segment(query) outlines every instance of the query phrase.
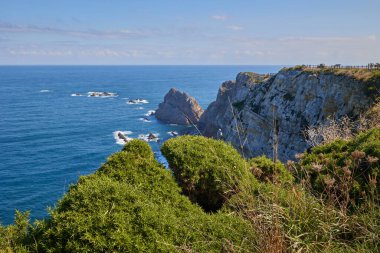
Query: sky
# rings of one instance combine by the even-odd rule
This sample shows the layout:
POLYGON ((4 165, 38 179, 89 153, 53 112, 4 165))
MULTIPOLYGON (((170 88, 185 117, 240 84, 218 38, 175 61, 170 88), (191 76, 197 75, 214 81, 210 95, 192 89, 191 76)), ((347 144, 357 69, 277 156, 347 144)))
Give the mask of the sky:
POLYGON ((99 0, 33 0, 0 0, 0 65, 220 65, 264 65, 329 64, 360 65, 372 62, 380 62, 380 0, 237 0, 99 0))

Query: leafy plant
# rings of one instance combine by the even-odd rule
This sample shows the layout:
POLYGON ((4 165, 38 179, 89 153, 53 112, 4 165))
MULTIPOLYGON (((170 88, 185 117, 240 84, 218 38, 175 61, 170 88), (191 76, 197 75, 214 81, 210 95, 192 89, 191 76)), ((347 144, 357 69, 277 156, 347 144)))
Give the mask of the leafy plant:
POLYGON ((278 161, 276 164, 270 159, 264 156, 257 157, 251 158, 248 162, 250 166, 251 171, 259 181, 264 182, 280 183, 284 185, 286 184, 290 185, 293 183, 294 179, 292 175, 289 170, 285 166, 285 165, 278 161))
POLYGON ((373 191, 379 192, 380 185, 377 179, 380 172, 380 165, 379 161, 380 155, 380 129, 374 129, 358 134, 353 140, 337 140, 329 144, 315 147, 312 150, 310 154, 306 153, 302 155, 298 169, 299 173, 298 180, 307 180, 310 184, 311 189, 316 193, 320 194, 338 205, 351 206, 359 204, 366 201, 368 195, 373 191))
POLYGON ((39 251, 90 252, 179 252, 183 251, 212 252, 219 252, 229 249, 252 251, 255 243, 254 236, 254 231, 249 223, 236 215, 229 215, 225 213, 207 214, 198 206, 191 203, 187 197, 183 196, 171 173, 156 161, 148 144, 142 141, 134 140, 127 144, 122 151, 111 156, 107 161, 95 174, 81 177, 78 183, 72 186, 68 192, 51 212, 39 237, 39 251))
POLYGON ((231 145, 219 140, 210 139, 199 136, 181 136, 167 141, 161 148, 162 152, 168 161, 175 177, 184 194, 190 198, 193 202, 198 204, 208 211, 215 211, 219 209, 227 199, 237 192, 243 184, 251 184, 251 182, 256 182, 255 178, 249 172, 247 163, 231 145))

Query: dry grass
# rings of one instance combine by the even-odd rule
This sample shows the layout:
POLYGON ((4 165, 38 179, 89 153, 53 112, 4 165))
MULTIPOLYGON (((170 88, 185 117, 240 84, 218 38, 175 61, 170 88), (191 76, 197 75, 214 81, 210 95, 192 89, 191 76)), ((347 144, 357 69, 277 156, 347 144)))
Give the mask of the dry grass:
POLYGON ((351 120, 348 116, 344 116, 338 120, 333 117, 328 118, 326 122, 315 126, 310 126, 305 129, 303 133, 310 147, 313 147, 321 145, 328 144, 338 139, 349 140, 353 137, 358 133, 374 128, 380 128, 380 102, 375 104, 371 109, 364 114, 359 116, 358 120, 351 120))
POLYGON ((372 81, 378 78, 380 78, 380 70, 376 69, 356 68, 337 68, 329 67, 327 66, 323 68, 311 67, 300 65, 302 66, 297 66, 285 69, 292 70, 303 70, 303 71, 315 74, 333 74, 337 75, 350 77, 359 81, 368 82, 368 81, 372 81))
POLYGON ((354 134, 355 129, 357 128, 352 120, 349 117, 345 116, 338 120, 333 118, 329 118, 325 123, 314 126, 308 126, 304 132, 304 135, 309 145, 312 147, 330 143, 338 139, 348 140, 352 138, 354 134))

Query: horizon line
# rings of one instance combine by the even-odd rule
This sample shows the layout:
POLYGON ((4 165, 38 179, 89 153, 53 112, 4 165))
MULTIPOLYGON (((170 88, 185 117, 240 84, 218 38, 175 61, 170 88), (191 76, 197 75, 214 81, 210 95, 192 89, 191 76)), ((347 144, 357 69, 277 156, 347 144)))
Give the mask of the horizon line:
MULTIPOLYGON (((0 67, 14 67, 21 66, 19 67, 48 66, 79 66, 77 67, 84 66, 100 66, 104 67, 109 66, 281 66, 286 67, 308 65, 318 65, 323 64, 327 66, 331 65, 335 65, 336 64, 322 63, 310 63, 304 64, 306 63, 288 64, 290 63, 286 64, 0 64, 0 67)), ((347 66, 365 66, 369 64, 370 63, 358 63, 354 64, 352 63, 350 64, 340 64, 338 65, 347 66)))

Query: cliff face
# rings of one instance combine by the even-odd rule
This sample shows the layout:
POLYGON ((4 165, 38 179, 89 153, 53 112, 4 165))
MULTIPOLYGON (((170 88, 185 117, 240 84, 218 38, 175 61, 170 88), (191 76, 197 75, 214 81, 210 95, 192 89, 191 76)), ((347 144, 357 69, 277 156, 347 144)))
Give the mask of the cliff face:
POLYGON ((155 114, 156 118, 164 122, 168 123, 184 125, 197 124, 203 112, 203 110, 194 98, 185 93, 172 88, 164 97, 164 102, 160 103, 158 108, 155 114))
POLYGON ((251 73, 239 73, 235 81, 228 81, 223 83, 219 90, 216 101, 210 104, 202 116, 198 125, 204 135, 211 137, 217 137, 219 128, 223 134, 223 139, 243 151, 246 156, 250 157, 264 154, 272 157, 273 117, 277 120, 279 141, 278 148, 278 156, 281 160, 294 159, 294 155, 308 148, 303 132, 306 127, 324 123, 330 116, 338 119, 345 115, 356 117, 370 108, 374 102, 368 88, 368 80, 361 80, 353 76, 331 71, 308 71, 293 68, 282 70, 274 76, 268 76, 251 73))

